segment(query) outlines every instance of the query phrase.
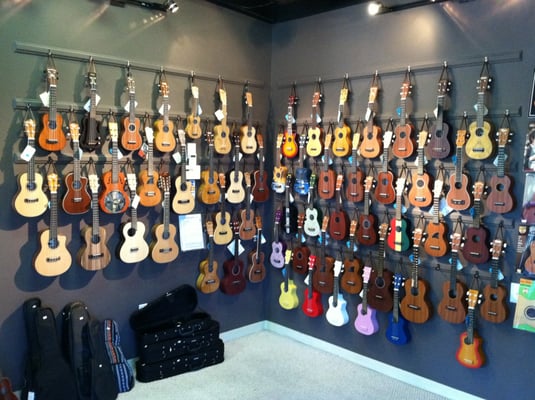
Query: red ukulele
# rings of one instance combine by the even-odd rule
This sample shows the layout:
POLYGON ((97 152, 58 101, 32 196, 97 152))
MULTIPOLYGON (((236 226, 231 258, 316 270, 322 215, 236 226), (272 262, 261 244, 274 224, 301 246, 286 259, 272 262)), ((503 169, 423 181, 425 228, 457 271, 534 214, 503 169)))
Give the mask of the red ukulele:
POLYGON ((393 146, 393 154, 398 158, 404 159, 411 156, 414 152, 415 143, 414 142, 414 138, 412 137, 413 127, 409 120, 407 122, 406 105, 406 101, 408 96, 411 92, 412 87, 410 79, 410 66, 406 72, 401 88, 400 97, 401 95, 400 104, 400 119, 398 124, 395 129, 395 140, 393 146))
POLYGON ((309 272, 308 281, 308 285, 304 293, 304 300, 302 306, 302 311, 306 316, 314 318, 320 316, 323 312, 323 308, 320 294, 314 289, 312 284, 313 280, 315 264, 316 260, 316 256, 312 255, 309 257, 308 268, 309 272))

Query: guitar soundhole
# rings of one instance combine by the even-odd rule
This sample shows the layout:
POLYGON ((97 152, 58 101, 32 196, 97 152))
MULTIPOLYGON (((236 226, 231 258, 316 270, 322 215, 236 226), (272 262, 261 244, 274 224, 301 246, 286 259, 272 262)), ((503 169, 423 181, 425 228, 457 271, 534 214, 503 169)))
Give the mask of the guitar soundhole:
POLYGON ((49 240, 48 244, 49 248, 53 249, 57 248, 59 244, 57 240, 58 239, 52 239, 50 240, 49 240))
POLYGON ((73 189, 77 190, 81 189, 81 183, 79 182, 73 182, 73 189))
POLYGON ((224 130, 221 134, 221 137, 224 138, 226 137, 226 133, 224 130))
POLYGON ((416 296, 418 296, 419 292, 417 287, 411 287, 410 291, 411 293, 411 295, 416 296))
POLYGON ((407 137, 405 136, 407 136, 405 131, 401 131, 399 135, 400 139, 403 139, 407 137))
POLYGON ((32 191, 36 189, 36 185, 35 182, 29 182, 27 185, 27 189, 31 191, 32 191))
POLYGON ((377 277, 375 281, 375 285, 379 288, 383 288, 385 286, 385 282, 383 278, 381 277, 377 277))
POLYGON ((163 132, 167 133, 169 132, 169 128, 168 125, 165 125, 163 128, 163 132))
POLYGON ((452 289, 448 291, 448 294, 451 299, 455 299, 457 296, 456 290, 454 289, 452 289))
POLYGON ((324 179, 323 179, 325 183, 328 183, 328 179, 329 181, 328 176, 324 176, 324 179))
POLYGON ((496 301, 498 299, 497 295, 493 293, 494 294, 491 294, 490 298, 492 301, 496 301))
POLYGON ((483 135, 484 131, 482 128, 477 128, 476 130, 476 134, 479 138, 480 137, 483 135))
POLYGON ((241 269, 239 264, 235 264, 232 269, 232 273, 235 277, 236 276, 240 274, 240 269, 241 269))
POLYGON ((129 124, 128 128, 130 132, 134 132, 136 128, 135 124, 131 123, 132 124, 129 124))
POLYGON ((457 189, 461 189, 462 187, 462 183, 460 182, 455 182, 455 188, 457 189))
POLYGON ((373 136, 372 132, 368 132, 367 137, 370 141, 371 140, 373 136))
POLYGON ((388 184, 388 180, 387 178, 383 178, 382 181, 381 180, 383 186, 386 186, 388 184))
POLYGON ((496 190, 501 192, 502 191, 504 190, 504 186, 501 182, 500 184, 496 185, 496 190))
POLYGON ((136 229, 132 228, 129 228, 127 232, 127 234, 131 237, 135 236, 136 232, 136 229))
POLYGON ((420 188, 422 188, 425 184, 426 183, 422 180, 418 180, 417 182, 417 186, 420 188))
POLYGON ((168 232, 163 232, 162 237, 164 240, 168 240, 170 237, 170 233, 168 232))
POLYGON ((313 214, 311 214, 310 213, 309 218, 310 221, 314 221, 315 218, 313 214))
POLYGON ((439 138, 442 136, 443 132, 442 130, 436 130, 435 135, 438 139, 439 138))
POLYGON ((352 178, 351 183, 354 185, 358 184, 357 183, 357 179, 356 178, 352 178))
POLYGON ((364 229, 369 229, 371 224, 370 223, 370 222, 366 220, 367 221, 362 222, 364 223, 362 224, 364 229))
POLYGON ((299 252, 298 251, 295 255, 297 259, 301 260, 302 258, 303 260, 303 255, 299 252))
POLYGON ((478 243, 480 242, 480 240, 479 236, 473 236, 471 239, 473 242, 478 243))

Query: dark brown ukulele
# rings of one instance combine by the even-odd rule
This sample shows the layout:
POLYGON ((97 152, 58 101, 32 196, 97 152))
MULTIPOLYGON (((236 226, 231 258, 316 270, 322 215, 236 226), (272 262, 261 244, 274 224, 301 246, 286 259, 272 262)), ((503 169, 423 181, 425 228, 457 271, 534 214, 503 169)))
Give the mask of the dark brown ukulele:
POLYGON ((328 132, 325 139, 323 167, 321 168, 317 185, 318 185, 318 195, 321 199, 328 200, 333 198, 335 193, 335 174, 334 170, 329 167, 330 159, 330 149, 332 137, 332 133, 328 132))
POLYGON ((378 311, 385 312, 392 310, 393 306, 393 301, 392 284, 393 276, 392 272, 384 268, 385 252, 385 242, 389 228, 388 222, 383 222, 379 228, 379 240, 378 259, 374 264, 370 279, 370 285, 368 295, 368 301, 369 305, 378 311))
POLYGON ((355 257, 356 243, 356 235, 355 235, 357 224, 356 219, 353 219, 350 224, 349 235, 349 240, 346 247, 346 253, 343 264, 344 264, 344 270, 342 275, 340 278, 340 284, 343 290, 349 294, 358 294, 362 291, 363 282, 361 274, 362 265, 359 259, 355 257))
MULTIPOLYGON (((506 302, 507 296, 507 292, 504 286, 498 283, 500 268, 500 259, 507 244, 501 239, 495 238, 492 244, 491 277, 490 283, 485 286, 483 290, 483 296, 484 300, 480 307, 480 315, 487 321, 493 323, 500 323, 504 322, 508 314, 508 310, 506 302)), ((497 229, 501 229, 501 226, 497 229)))
POLYGON ((370 192, 373 185, 373 176, 370 175, 366 177, 364 184, 364 207, 363 211, 359 216, 359 221, 356 235, 360 244, 370 246, 377 243, 377 233, 376 218, 370 211, 370 192))
POLYGON ((261 251, 262 229, 262 219, 260 215, 255 216, 256 236, 256 249, 255 249, 249 253, 249 264, 247 270, 247 276, 248 280, 252 283, 258 283, 264 280, 266 276, 266 270, 264 262, 265 256, 263 251, 261 251))
POLYGON ((319 265, 313 275, 313 286, 315 290, 322 294, 330 294, 333 292, 334 282, 334 276, 333 272, 334 266, 334 258, 326 255, 326 232, 329 221, 329 216, 324 216, 322 221, 321 238, 321 254, 319 262, 319 265))
POLYGON ((395 128, 395 140, 393 144, 393 154, 398 158, 404 159, 411 156, 414 152, 415 145, 412 133, 414 129, 411 123, 407 120, 406 107, 406 102, 408 97, 411 92, 412 87, 410 79, 410 66, 406 71, 404 80, 401 87, 400 98, 400 118, 399 123, 395 128))
POLYGON ((391 144, 393 132, 387 128, 383 137, 383 144, 382 167, 377 176, 377 184, 375 192, 375 197, 378 202, 385 205, 392 204, 396 199, 396 195, 393 182, 394 182, 394 174, 388 169, 389 153, 389 149, 391 144))
POLYGON ((293 250, 292 265, 293 270, 297 273, 302 274, 306 274, 308 267, 308 259, 311 253, 311 252, 306 243, 306 239, 304 235, 303 225, 306 217, 304 213, 300 213, 298 216, 298 221, 297 225, 298 231, 297 237, 299 245, 295 246, 293 250))
POLYGON ((427 149, 427 154, 429 158, 438 159, 442 159, 448 156, 450 153, 451 148, 448 137, 449 127, 444 121, 444 106, 446 94, 450 91, 451 86, 451 82, 448 77, 448 69, 447 62, 444 62, 438 84, 437 104, 435 111, 436 120, 430 129, 430 137, 427 149))
POLYGON ((474 211, 473 226, 467 229, 465 235, 466 239, 463 247, 462 248, 462 254, 467 261, 476 264, 481 264, 487 262, 490 256, 488 245, 488 231, 481 223, 481 206, 485 185, 483 181, 478 178, 473 187, 474 205, 474 211))
POLYGON ((360 140, 361 136, 361 125, 360 120, 357 126, 356 131, 353 136, 352 145, 352 149, 351 164, 350 171, 347 177, 345 195, 346 193, 346 199, 351 202, 358 202, 362 201, 364 193, 363 182, 363 174, 362 170, 358 167, 358 144, 360 140))
POLYGON ((339 241, 344 240, 347 236, 349 219, 344 207, 341 195, 341 188, 343 181, 343 174, 337 174, 336 185, 336 197, 337 209, 332 212, 329 219, 329 228, 328 226, 329 235, 335 240, 339 241))
POLYGON ((244 291, 246 287, 246 281, 244 273, 244 263, 239 257, 240 250, 239 229, 239 221, 233 221, 234 237, 234 256, 223 263, 223 267, 224 275, 220 283, 220 290, 227 295, 236 295, 244 291))
POLYGON ((510 177, 505 174, 505 146, 509 140, 510 132, 509 124, 507 122, 507 126, 499 129, 498 134, 497 174, 492 176, 489 183, 490 192, 486 200, 486 205, 489 210, 495 213, 503 214, 511 211, 513 207, 514 203, 510 190, 512 182, 510 177))

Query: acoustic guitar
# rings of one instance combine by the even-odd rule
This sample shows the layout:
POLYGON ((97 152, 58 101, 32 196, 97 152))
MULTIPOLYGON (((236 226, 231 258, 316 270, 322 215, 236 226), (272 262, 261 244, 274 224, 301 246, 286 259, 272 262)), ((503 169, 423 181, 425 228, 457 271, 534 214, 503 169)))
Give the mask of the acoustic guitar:
POLYGON ((448 124, 444 122, 444 108, 446 95, 450 91, 452 84, 448 76, 448 69, 447 62, 444 62, 438 82, 438 89, 436 107, 434 111, 436 119, 430 129, 430 137, 427 149, 427 157, 435 159, 441 159, 445 158, 450 154, 451 148, 448 136, 449 130, 448 124))
POLYGON ((256 136, 256 140, 258 144, 258 149, 259 169, 254 171, 253 175, 254 183, 252 189, 252 194, 254 201, 258 203, 262 202, 266 202, 269 198, 268 176, 267 172, 264 167, 264 146, 263 135, 257 131, 256 136))
POLYGON ((230 172, 229 178, 230 184, 227 190, 227 199, 230 203, 234 204, 238 204, 242 202, 245 198, 245 191, 243 187, 243 173, 240 169, 240 139, 238 135, 233 135, 234 145, 234 170, 230 172))
POLYGON ((372 79, 370 86, 367 110, 365 118, 367 122, 366 127, 362 136, 362 141, 359 148, 360 154, 362 157, 370 159, 375 158, 380 155, 383 150, 383 145, 381 135, 382 131, 380 126, 376 125, 374 122, 375 111, 374 111, 376 99, 379 91, 378 76, 377 71, 372 79))
POLYGON ((123 131, 121 137, 121 146, 124 150, 133 151, 140 149, 143 141, 140 131, 140 120, 135 113, 137 103, 135 93, 135 82, 129 67, 127 69, 127 80, 128 102, 125 107, 128 111, 128 115, 123 120, 123 131))
POLYGON ((377 184, 375 192, 375 197, 378 202, 385 205, 392 204, 396 199, 396 195, 394 187, 394 174, 388 169, 389 151, 392 139, 393 132, 391 130, 387 129, 384 134, 383 140, 383 144, 382 167, 377 176, 377 184))
POLYGON ((400 312, 400 290, 403 284, 403 276, 398 272, 394 275, 393 298, 393 310, 389 317, 389 322, 385 334, 388 341, 397 345, 403 345, 409 342, 410 338, 410 334, 407 322, 400 312))
POLYGON ((312 157, 316 157, 320 156, 323 150, 323 129, 318 125, 321 120, 318 110, 322 95, 319 84, 317 81, 313 94, 312 103, 312 122, 307 132, 307 142, 306 151, 308 156, 312 157))
POLYGON ((308 259, 311 253, 311 252, 306 243, 306 239, 304 235, 304 231, 303 227, 305 219, 306 218, 304 213, 299 213, 298 218, 297 226, 298 230, 297 237, 299 245, 293 247, 292 258, 292 267, 295 273, 304 274, 307 272, 308 263, 308 259))
POLYGON ((260 283, 265 279, 266 275, 266 269, 264 264, 265 254, 261 251, 262 231, 262 218, 259 214, 255 218, 256 244, 256 248, 249 253, 249 264, 246 272, 249 282, 254 283, 260 283))
POLYGON ((273 169, 273 178, 271 187, 274 192, 279 194, 284 193, 285 189, 286 179, 288 172, 288 168, 284 165, 281 164, 281 148, 283 141, 283 134, 281 133, 277 135, 276 146, 276 152, 275 165, 273 169))
POLYGON ((287 127, 285 132, 284 132, 282 145, 281 149, 282 155, 288 159, 291 159, 297 156, 298 152, 298 148, 295 140, 296 134, 293 130, 293 125, 295 124, 295 120, 293 116, 293 108, 296 103, 297 99, 295 93, 295 88, 293 85, 292 89, 288 99, 288 106, 287 113, 285 117, 287 122, 287 127))
POLYGON ((510 131, 509 127, 503 127, 499 129, 498 134, 497 174, 492 176, 489 183, 490 192, 487 197, 486 202, 487 207, 491 212, 502 214, 510 212, 513 208, 514 202, 511 193, 511 178, 505 174, 505 147, 509 139, 510 131))
POLYGON ((436 257, 442 257, 448 252, 449 248, 447 238, 447 225, 440 217, 440 199, 442 192, 443 183, 442 180, 437 179, 434 184, 433 195, 433 218, 427 225, 426 231, 427 237, 424 244, 424 250, 429 256, 436 257))
POLYGON ((284 253, 286 249, 286 245, 284 241, 281 240, 279 230, 280 223, 282 215, 282 210, 278 209, 275 212, 274 227, 274 231, 273 240, 271 245, 272 249, 270 256, 270 262, 272 266, 279 269, 284 267, 284 253))
POLYGON ((339 277, 342 271, 342 260, 337 259, 334 264, 334 279, 333 292, 328 301, 329 307, 326 312, 326 318, 328 323, 337 327, 343 326, 349 322, 349 316, 347 310, 347 303, 340 291, 339 277))
POLYGON ((24 120, 24 130, 27 137, 27 146, 29 157, 27 163, 27 171, 19 175, 18 180, 18 190, 13 199, 13 207, 20 216, 27 217, 36 217, 41 215, 47 210, 49 201, 42 188, 43 182, 43 178, 41 174, 36 172, 34 155, 35 151, 35 121, 29 118, 24 120))
POLYGON ((460 337, 460 345, 456 353, 456 360, 463 366, 469 368, 480 368, 485 362, 485 355, 482 348, 483 339, 475 332, 475 309, 479 301, 479 291, 471 288, 468 292, 468 302, 467 331, 462 333, 460 337))
POLYGON ((333 271, 335 258, 326 255, 326 233, 329 222, 329 216, 324 216, 322 221, 321 238, 321 250, 319 263, 313 276, 313 285, 315 290, 322 294, 329 294, 333 292, 334 280, 333 271))
POLYGON ((366 265, 363 271, 363 281, 362 302, 357 307, 357 316, 354 322, 355 329, 361 334, 369 336, 379 331, 379 324, 376 315, 376 310, 368 304, 368 284, 370 280, 371 272, 371 267, 366 265))
POLYGON ((257 232, 255 221, 255 212, 251 208, 251 180, 249 172, 245 172, 246 191, 245 198, 246 206, 244 210, 241 210, 240 214, 241 220, 240 224, 239 235, 241 240, 252 240, 255 236, 257 232))
POLYGON ((140 204, 145 207, 153 207, 161 203, 162 197, 161 191, 158 185, 159 179, 159 172, 155 170, 153 156, 153 141, 154 139, 153 128, 149 126, 149 119, 146 115, 144 126, 144 131, 146 139, 147 147, 146 155, 147 159, 147 168, 140 171, 138 177, 137 193, 139 197, 140 204))
POLYGON ((387 243, 391 249, 398 252, 405 251, 409 248, 410 240, 407 234, 407 222, 403 217, 403 196, 405 189, 405 185, 406 179, 403 177, 399 177, 396 182, 396 206, 395 217, 391 219, 390 224, 391 228, 388 237, 387 243))
POLYGON ((362 268, 360 260, 355 255, 355 251, 357 251, 356 238, 355 234, 357 225, 357 221, 353 219, 350 224, 349 235, 349 239, 346 245, 346 255, 343 262, 343 273, 340 279, 342 289, 349 294, 359 294, 362 288, 362 281, 361 270, 362 268))
POLYGON ((352 148, 351 128, 346 124, 344 116, 344 110, 347 100, 349 91, 348 86, 348 79, 345 77, 340 93, 338 113, 338 123, 335 129, 332 150, 333 154, 337 157, 344 157, 348 155, 352 148))
POLYGON ((328 165, 331 163, 330 156, 330 149, 332 137, 332 133, 327 133, 325 140, 324 155, 323 165, 320 171, 318 182, 318 194, 320 198, 324 200, 328 200, 333 198, 335 193, 335 183, 336 179, 334 170, 328 165))
POLYGON ((302 133, 299 137, 299 152, 298 165, 295 171, 295 179, 293 188, 295 193, 301 195, 306 195, 309 193, 310 187, 309 183, 311 174, 311 170, 305 167, 304 164, 305 149, 306 137, 302 133))
POLYGON ((100 148, 102 144, 102 139, 100 131, 101 124, 99 120, 97 120, 97 113, 96 111, 98 102, 97 99, 97 76, 95 63, 92 57, 90 58, 87 79, 90 91, 89 108, 88 113, 86 113, 81 122, 81 127, 80 146, 84 151, 91 152, 100 148))
POLYGON ((321 218, 320 212, 314 205, 314 199, 316 180, 317 179, 315 174, 311 174, 310 182, 309 197, 308 204, 305 210, 305 219, 303 228, 307 236, 311 237, 315 237, 319 235, 321 231, 321 227, 319 222, 321 218))
POLYGON ((66 144, 66 137, 63 128, 63 119, 60 113, 57 112, 57 89, 58 73, 54 65, 51 57, 49 57, 49 64, 46 69, 45 72, 48 90, 48 113, 44 114, 42 119, 43 127, 39 135, 38 142, 41 148, 49 152, 62 150, 66 144))
POLYGON ((370 175, 365 178, 364 185, 364 203, 363 212, 359 216, 359 221, 356 236, 358 238, 358 242, 363 245, 370 246, 376 244, 378 239, 377 236, 377 227, 376 218, 370 211, 370 204, 371 200, 370 196, 370 192, 373 186, 374 181, 373 176, 370 175))
POLYGON ((304 297, 302 305, 302 310, 305 315, 312 318, 315 318, 323 314, 323 306, 321 300, 321 295, 314 288, 313 283, 314 271, 316 260, 316 255, 310 255, 308 263, 308 283, 304 293, 304 297))
POLYGON ((214 242, 218 245, 225 245, 231 242, 233 233, 231 225, 230 214, 226 209, 225 191, 226 183, 226 178, 224 173, 219 173, 219 182, 221 190, 220 191, 221 195, 220 202, 220 211, 216 214, 215 219, 216 226, 214 232, 213 238, 214 242))
POLYGON ((473 225, 466 230, 466 239, 462 251, 463 257, 469 262, 475 264, 482 264, 488 261, 490 254, 488 246, 488 238, 489 234, 487 229, 481 224, 481 208, 482 198, 485 188, 484 182, 478 179, 473 186, 474 207, 473 225))
POLYGON ((206 221, 206 229, 209 239, 208 251, 209 250, 207 259, 201 261, 199 265, 199 274, 196 281, 196 286, 202 293, 207 294, 213 293, 219 289, 220 284, 220 280, 217 272, 218 264, 213 255, 214 241, 214 233, 212 221, 206 221))
POLYGON ((159 79, 159 92, 162 99, 161 111, 162 117, 158 119, 154 122, 154 145, 159 152, 166 153, 173 152, 176 147, 176 140, 174 134, 174 123, 169 117, 169 111, 170 107, 169 102, 169 96, 170 90, 166 78, 165 72, 161 71, 159 79))
POLYGON ((208 169, 201 171, 201 183, 197 195, 200 201, 205 204, 208 205, 216 204, 219 200, 221 193, 218 183, 218 173, 214 170, 213 161, 213 153, 214 149, 213 136, 212 132, 206 132, 206 140, 208 144, 209 164, 208 169))
MULTIPOLYGON (((467 175, 463 173, 463 153, 466 140, 466 129, 460 129, 457 131, 455 165, 455 174, 450 177, 450 181, 449 190, 446 196, 446 200, 449 207, 455 210, 460 211, 468 209, 471 203, 471 197, 467 187, 468 187, 469 179, 467 175)), ((466 116, 465 116, 461 125, 461 127, 465 126, 466 116)))
POLYGON ((498 281, 500 270, 500 259, 504 251, 506 244, 502 239, 495 238, 492 244, 492 256, 490 272, 491 274, 489 283, 483 288, 483 298, 484 300, 480 307, 480 314, 482 318, 491 323, 501 323, 505 321, 508 315, 508 308, 506 303, 507 299, 507 292, 505 287, 497 282, 498 281))
POLYGON ((427 117, 423 123, 422 128, 419 133, 417 155, 417 171, 412 174, 412 184, 408 194, 409 201, 413 206, 422 208, 427 207, 432 203, 433 197, 430 187, 430 177, 424 168, 425 162, 424 149, 428 138, 427 121, 427 117))
POLYGON ((283 309, 288 310, 296 309, 299 305, 299 299, 297 295, 297 287, 292 278, 292 268, 290 268, 290 263, 292 259, 292 250, 287 249, 285 253, 285 265, 284 269, 283 274, 284 279, 280 286, 279 304, 283 309))
POLYGON ((363 180, 364 175, 363 171, 359 168, 358 161, 358 146, 360 139, 361 135, 360 128, 360 120, 357 126, 356 131, 353 136, 352 145, 352 150, 350 171, 347 177, 346 183, 347 182, 345 191, 346 199, 351 202, 359 202, 363 200, 364 193, 363 180))
POLYGON ((83 228, 82 232, 83 244, 77 255, 78 262, 84 270, 93 271, 100 270, 106 268, 109 264, 111 260, 111 255, 107 245, 107 234, 105 229, 100 226, 99 215, 99 208, 98 193, 99 189, 98 176, 91 172, 88 176, 92 199, 91 203, 92 215, 92 224, 83 228))
POLYGON ((58 235, 58 195, 57 193, 59 184, 57 174, 53 173, 49 173, 47 179, 50 192, 50 224, 49 229, 44 230, 40 235, 40 247, 34 259, 34 268, 40 275, 49 277, 60 275, 68 270, 73 262, 70 254, 66 247, 66 235, 58 235))
POLYGON ((193 211, 195 207, 195 191, 190 181, 187 180, 186 175, 186 134, 184 130, 179 130, 178 134, 181 150, 181 174, 176 178, 175 183, 176 193, 173 198, 172 205, 173 211, 178 214, 187 214, 193 211))
POLYGON ((191 113, 187 117, 187 121, 185 131, 189 138, 194 139, 199 139, 202 135, 201 119, 200 116, 201 110, 199 100, 199 87, 195 83, 194 77, 192 75, 191 82, 191 86, 192 104, 191 113))
POLYGON ((389 228, 388 223, 385 222, 380 225, 379 230, 378 260, 375 262, 371 273, 368 300, 371 306, 375 309, 382 312, 388 312, 392 310, 393 304, 393 298, 391 290, 392 282, 392 272, 388 270, 384 267, 385 256, 385 243, 389 228))
POLYGON ((341 241, 346 239, 348 233, 349 223, 349 219, 347 214, 345 210, 341 195, 341 189, 343 182, 344 175, 341 173, 337 175, 336 184, 336 209, 332 211, 329 219, 329 225, 328 227, 329 235, 335 240, 341 241))
POLYGON ((220 284, 220 290, 227 295, 237 295, 243 292, 246 287, 246 280, 244 274, 244 266, 243 262, 239 257, 240 251, 239 228, 239 223, 236 221, 232 222, 234 233, 234 256, 223 263, 223 268, 224 274, 220 284))
POLYGON ((411 156, 414 152, 415 143, 412 134, 414 129, 411 123, 407 120, 406 105, 407 98, 411 93, 412 85, 410 79, 410 66, 406 71, 404 80, 402 83, 400 95, 400 110, 399 115, 400 119, 398 124, 395 128, 395 139, 393 145, 393 153, 397 158, 404 159, 411 156))
POLYGON ((256 153, 258 146, 256 139, 256 130, 252 123, 253 113, 253 101, 252 94, 249 90, 246 84, 245 100, 246 106, 246 125, 242 126, 240 130, 241 134, 240 147, 243 154, 252 154, 256 153))
POLYGON ((0 378, 0 400, 18 400, 18 398, 14 393, 12 387, 11 382, 8 377, 2 376, 0 378))

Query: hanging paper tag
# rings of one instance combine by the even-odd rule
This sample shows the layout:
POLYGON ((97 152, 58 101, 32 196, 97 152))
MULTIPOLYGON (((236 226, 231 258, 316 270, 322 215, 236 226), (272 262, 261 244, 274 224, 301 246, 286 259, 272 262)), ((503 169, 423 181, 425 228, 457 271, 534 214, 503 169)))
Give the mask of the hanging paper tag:
MULTIPOLYGON (((87 99, 89 100, 85 103, 83 108, 88 112, 90 112, 91 106, 91 99, 87 99)), ((98 94, 95 94, 95 105, 96 107, 99 103, 101 98, 100 97, 98 94)))
POLYGON ((218 121, 222 121, 225 117, 224 112, 220 109, 218 109, 215 113, 215 115, 218 120, 218 121))
MULTIPOLYGON (((158 110, 159 114, 163 116, 165 113, 165 104, 162 104, 158 110)), ((171 105, 169 104, 167 104, 167 114, 171 108, 171 105)))
POLYGON ((235 256, 234 252, 235 240, 238 240, 238 257, 244 250, 243 246, 241 245, 241 241, 238 239, 234 239, 227 247, 227 248, 232 255, 235 256))
POLYGON ((291 122, 289 119, 290 117, 287 113, 285 116, 286 121, 292 124, 295 124, 296 122, 295 118, 294 118, 292 114, 291 118, 291 122))
MULTIPOLYGON (((500 156, 498 156, 494 159, 493 164, 497 167, 498 167, 499 159, 500 156)), ((507 155, 505 152, 503 155, 503 161, 504 163, 507 159, 507 155)))
POLYGON ((180 164, 182 160, 181 152, 179 151, 175 151, 172 156, 172 157, 176 164, 180 164))
POLYGON ((25 160, 23 161, 29 162, 35 154, 36 150, 34 147, 27 145, 24 149, 20 156, 20 159, 25 160))
POLYGON ((44 107, 49 107, 49 92, 45 91, 39 95, 41 101, 44 107))
POLYGON ((200 104, 198 104, 197 110, 197 114, 200 116, 202 113, 202 109, 200 104))
MULTIPOLYGON (((405 205, 401 204, 401 213, 404 214, 406 213, 407 209, 407 207, 405 205)), ((396 210, 397 207, 397 203, 396 203, 393 205, 396 210)), ((430 212, 431 214, 431 211, 430 212)))
MULTIPOLYGON (((129 100, 124 107, 125 111, 128 112, 130 111, 130 100, 129 100)), ((138 103, 136 99, 134 102, 134 108, 137 107, 138 103)))
POLYGON ((447 203, 446 199, 441 197, 439 205, 440 209, 440 213, 444 216, 446 216, 450 214, 453 210, 447 203))
POLYGON ((368 107, 366 110, 365 116, 365 120, 368 121, 369 121, 370 118, 372 114, 372 110, 368 107))
POLYGON ((153 142, 154 136, 153 132, 153 128, 151 127, 146 127, 144 130, 146 138, 147 138, 148 143, 149 143, 153 142))
POLYGON ((309 282, 310 273, 309 275, 308 273, 304 279, 304 284, 308 286, 309 282))
POLYGON ((145 159, 146 158, 146 154, 148 150, 148 145, 145 143, 143 143, 141 147, 138 151, 137 154, 143 159, 145 159))
POLYGON ((140 196, 136 194, 132 200, 131 203, 131 207, 135 209, 137 209, 140 200, 140 196))
POLYGON ((79 147, 77 151, 73 153, 73 157, 77 160, 81 160, 83 155, 83 150, 80 148, 79 147))

